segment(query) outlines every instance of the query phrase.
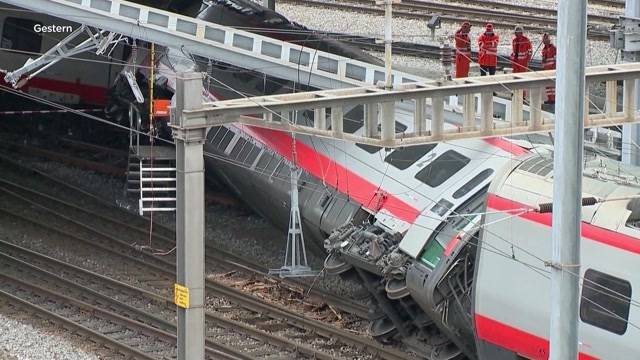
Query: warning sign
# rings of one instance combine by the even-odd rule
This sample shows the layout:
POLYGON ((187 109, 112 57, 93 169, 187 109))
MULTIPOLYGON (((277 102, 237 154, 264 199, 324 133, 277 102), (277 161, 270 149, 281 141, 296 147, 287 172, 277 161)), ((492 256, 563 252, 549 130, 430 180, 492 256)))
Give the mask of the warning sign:
POLYGON ((187 287, 180 285, 176 283, 175 285, 174 283, 174 302, 177 306, 185 309, 189 308, 189 290, 187 287))

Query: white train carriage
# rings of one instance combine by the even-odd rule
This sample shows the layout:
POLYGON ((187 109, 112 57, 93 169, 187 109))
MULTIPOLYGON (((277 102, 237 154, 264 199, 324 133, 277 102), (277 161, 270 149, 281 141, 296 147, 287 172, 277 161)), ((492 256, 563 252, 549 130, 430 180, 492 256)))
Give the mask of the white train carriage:
MULTIPOLYGON (((81 54, 57 63, 36 76, 21 87, 23 91, 44 99, 67 105, 105 105, 107 90, 121 71, 124 58, 122 47, 118 47, 112 54, 110 58, 89 52, 81 54)), ((26 11, 5 5, 0 13, 0 84, 6 86, 12 86, 4 81, 5 73, 19 68, 32 59, 37 58, 81 26, 78 24, 46 15, 26 11)), ((80 42, 76 40, 73 45, 80 42)), ((146 55, 141 53, 141 58, 146 55)))
MULTIPOLYGON (((516 355, 532 359, 547 359, 549 351, 550 293, 550 273, 544 262, 551 260, 551 213, 542 213, 535 211, 541 203, 551 202, 553 169, 552 159, 533 155, 522 161, 514 162, 497 173, 489 190, 486 214, 482 231, 474 287, 474 321, 478 344, 478 354, 480 359, 515 359, 516 355)), ((640 192, 640 185, 634 174, 624 177, 624 171, 615 168, 610 175, 602 159, 587 163, 583 180, 583 196, 603 199, 624 198, 624 200, 599 202, 595 205, 583 207, 581 215, 582 224, 581 261, 579 272, 581 283, 579 345, 580 359, 639 359, 640 349, 640 314, 638 289, 640 285, 640 228, 636 225, 640 219, 640 199, 635 198, 640 192)))

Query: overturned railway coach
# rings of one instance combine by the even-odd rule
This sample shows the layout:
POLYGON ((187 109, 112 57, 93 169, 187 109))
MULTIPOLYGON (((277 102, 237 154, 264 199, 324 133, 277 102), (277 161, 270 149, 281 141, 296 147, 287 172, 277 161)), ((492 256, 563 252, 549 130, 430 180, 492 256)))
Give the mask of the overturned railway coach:
MULTIPOLYGON (((211 128, 205 143, 207 174, 220 179, 257 211, 284 229, 289 219, 290 166, 293 162, 304 171, 298 185, 303 228, 315 251, 326 251, 326 272, 360 281, 371 294, 371 335, 382 342, 401 341, 427 359, 547 359, 548 350, 549 281, 544 262, 550 258, 550 215, 535 212, 539 203, 550 201, 552 176, 551 161, 500 137, 389 149, 305 136, 294 138, 285 133, 256 127, 230 125, 211 128), (292 155, 295 141, 297 159, 292 155)), ((640 350, 638 339, 637 285, 640 267, 634 261, 640 247, 637 226, 640 216, 636 200, 619 200, 583 208, 583 260, 579 275, 583 279, 581 317, 581 358, 632 359, 640 350)), ((270 77, 255 70, 238 69, 223 62, 193 57, 177 49, 158 50, 158 93, 171 97, 176 72, 187 70, 208 72, 206 86, 210 100, 233 98, 243 94, 260 95, 306 90, 307 86, 270 77)), ((300 28, 282 17, 245 0, 205 1, 193 15, 208 21, 234 21, 226 25, 244 26, 258 22, 261 27, 300 28)), ((637 194, 640 185, 636 177, 610 173, 600 160, 592 161, 585 174, 585 196, 607 197, 637 194)), ((149 107, 135 102, 122 75, 107 107, 123 107, 119 113, 127 114, 129 106, 149 107)), ((315 39, 308 45, 374 62, 369 55, 334 41, 315 39)), ((363 108, 345 109, 344 132, 364 132, 363 108)), ((401 133, 413 127, 412 115, 397 111, 396 132, 401 133)), ((305 112, 294 118, 299 122, 314 123, 314 114, 305 112)), ((0 67, 11 68, 17 65, 0 63, 0 67)), ((64 78, 74 72, 66 67, 64 78)), ((145 84, 144 71, 138 83, 145 84)))

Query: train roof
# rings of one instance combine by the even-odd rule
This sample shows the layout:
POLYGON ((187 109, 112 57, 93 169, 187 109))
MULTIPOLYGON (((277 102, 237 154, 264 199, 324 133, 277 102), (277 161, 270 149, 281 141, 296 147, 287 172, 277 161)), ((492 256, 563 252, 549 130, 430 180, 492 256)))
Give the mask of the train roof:
MULTIPOLYGON (((640 239, 640 169, 625 166, 621 163, 605 157, 597 156, 591 156, 585 161, 582 182, 583 197, 594 197, 605 200, 591 206, 583 206, 581 214, 581 220, 586 223, 635 237, 640 239)), ((513 201, 514 203, 537 209, 539 204, 552 202, 553 192, 553 161, 551 156, 534 154, 515 161, 497 175, 489 191, 494 195, 513 201)))

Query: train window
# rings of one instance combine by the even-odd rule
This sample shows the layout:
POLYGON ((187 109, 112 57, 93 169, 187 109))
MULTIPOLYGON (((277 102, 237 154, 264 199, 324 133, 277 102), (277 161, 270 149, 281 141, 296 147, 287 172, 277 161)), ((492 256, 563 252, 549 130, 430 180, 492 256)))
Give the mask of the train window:
POLYGON ((265 150, 262 154, 257 164, 256 165, 256 169, 265 173, 267 172, 265 170, 270 162, 275 162, 275 160, 271 161, 274 157, 272 153, 268 151, 265 150))
POLYGON ((338 61, 333 59, 322 56, 318 56, 318 60, 317 67, 320 70, 336 74, 338 73, 338 61))
POLYGON ((226 131, 227 130, 225 127, 221 126, 216 126, 211 129, 207 134, 208 139, 211 144, 217 143, 222 137, 226 131))
POLYGON ((297 64, 305 66, 309 66, 310 54, 309 52, 301 51, 293 49, 292 50, 291 48, 290 53, 289 61, 295 64, 297 64))
POLYGON ((431 187, 436 187, 442 184, 469 163, 470 159, 459 153, 453 150, 448 150, 430 163, 416 174, 415 178, 431 187))
POLYGON ((343 132, 352 134, 364 126, 364 105, 358 105, 344 115, 343 128, 343 132))
POLYGON ((42 35, 35 32, 34 27, 36 25, 42 25, 38 22, 26 19, 9 17, 5 19, 0 40, 0 46, 5 49, 9 49, 21 51, 34 52, 40 52, 42 43, 42 35))
POLYGON ((243 162, 245 162, 247 157, 252 150, 256 146, 249 141, 247 141, 247 143, 242 149, 236 160, 243 162))
POLYGON ((226 132, 223 138, 218 147, 218 149, 224 152, 231 141, 235 135, 236 134, 232 131, 230 130, 226 132))
POLYGON ((236 158, 238 157, 238 156, 247 143, 247 142, 244 138, 240 137, 231 151, 229 157, 232 159, 237 160, 241 160, 236 158))
POLYGON ((440 260, 443 254, 444 248, 439 242, 432 238, 426 245, 424 250, 420 256, 420 260, 432 269, 436 267, 440 260))
POLYGON ((360 144, 359 143, 355 145, 371 154, 373 154, 378 152, 383 148, 375 145, 360 144))
POLYGON ((457 190, 454 192, 453 197, 455 199, 461 198, 468 193, 485 180, 493 174, 494 170, 492 169, 485 169, 470 180, 457 190))
POLYGON ((253 145, 252 146, 251 152, 248 155, 246 159, 244 159, 244 162, 249 166, 253 164, 261 150, 260 147, 253 145))
POLYGON ((385 157, 384 161, 401 170, 406 169, 432 150, 432 149, 436 147, 436 144, 429 144, 425 145, 421 145, 402 148, 395 150, 385 157))
POLYGON ((580 318, 584 322, 619 335, 625 334, 627 328, 630 306, 631 288, 631 284, 627 281, 589 268, 585 273, 584 277, 580 307, 580 318))
MULTIPOLYGON (((407 130, 407 126, 397 121, 395 123, 395 132, 398 133, 402 133, 406 131, 407 130)), ((380 133, 381 129, 381 124, 378 124, 378 130, 380 133)))

